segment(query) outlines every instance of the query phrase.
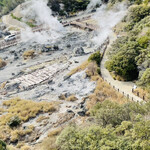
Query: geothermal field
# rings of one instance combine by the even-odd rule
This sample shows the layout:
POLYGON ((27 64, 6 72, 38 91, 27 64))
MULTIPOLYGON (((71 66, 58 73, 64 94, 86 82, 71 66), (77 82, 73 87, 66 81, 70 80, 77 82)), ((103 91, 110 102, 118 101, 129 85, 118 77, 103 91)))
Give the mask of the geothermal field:
MULTIPOLYGON (((46 1, 36 0, 31 0, 20 5, 13 11, 13 15, 22 18, 21 22, 12 18, 11 14, 2 17, 2 20, 6 27, 4 31, 11 27, 10 33, 17 34, 18 38, 17 41, 11 42, 6 42, 2 37, 0 42, 5 44, 1 46, 0 53, 0 57, 6 62, 6 66, 0 69, 0 82, 1 86, 0 91, 0 105, 3 107, 2 103, 10 99, 19 99, 42 103, 49 102, 54 105, 56 105, 54 113, 44 112, 40 113, 34 117, 31 117, 21 124, 21 129, 26 130, 30 126, 34 126, 34 132, 26 135, 22 136, 21 141, 31 146, 39 143, 47 136, 50 131, 66 125, 73 121, 79 124, 83 121, 82 117, 87 113, 86 104, 87 97, 94 92, 96 85, 96 81, 92 80, 88 77, 84 68, 90 55, 101 49, 101 53, 103 53, 110 41, 116 37, 113 33, 113 28, 118 23, 119 23, 126 13, 126 7, 124 3, 118 5, 113 10, 107 11, 105 4, 96 10, 96 12, 90 12, 96 4, 93 1, 89 4, 86 11, 77 13, 76 16, 70 18, 54 17, 46 1), (34 19, 35 27, 31 28, 24 22, 34 19), (40 118, 44 118, 39 121, 37 120, 40 118), (74 70, 79 67, 78 71, 74 70)), ((19 141, 6 137, 8 142, 14 145, 19 141)))

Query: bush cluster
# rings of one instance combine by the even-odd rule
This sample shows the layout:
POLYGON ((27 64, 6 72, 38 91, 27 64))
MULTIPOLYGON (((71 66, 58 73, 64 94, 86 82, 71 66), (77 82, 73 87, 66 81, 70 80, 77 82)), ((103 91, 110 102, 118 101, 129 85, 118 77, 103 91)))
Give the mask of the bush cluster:
POLYGON ((138 45, 139 44, 135 41, 129 38, 121 38, 117 40, 116 40, 114 44, 111 46, 113 47, 112 49, 113 53, 111 59, 106 64, 107 69, 112 72, 113 70, 115 73, 115 74, 119 75, 125 79, 126 80, 132 80, 137 79, 139 73, 138 70, 137 65, 135 59, 139 54, 140 47, 139 49, 138 45))
POLYGON ((11 128, 19 126, 21 122, 20 118, 18 116, 14 116, 11 118, 10 119, 8 123, 9 127, 11 127, 11 128))
POLYGON ((105 102, 96 105, 92 111, 93 118, 94 116, 98 122, 97 124, 94 124, 89 127, 82 127, 70 126, 64 130, 62 132, 58 138, 57 141, 58 149, 63 150, 84 150, 82 149, 87 150, 85 149, 92 150, 98 150, 105 149, 109 150, 113 149, 118 150, 146 150, 150 149, 150 142, 149 144, 150 136, 150 121, 148 120, 144 120, 144 116, 148 114, 150 111, 149 112, 150 103, 147 104, 129 103, 123 105, 119 105, 115 103, 109 101, 105 101, 105 102))
POLYGON ((101 51, 98 51, 96 52, 90 56, 88 60, 89 62, 94 61, 98 64, 96 65, 100 65, 100 64, 102 57, 102 56, 100 52, 101 51))
POLYGON ((23 57, 25 60, 29 58, 33 58, 35 54, 35 51, 33 50, 28 50, 23 53, 23 57))
POLYGON ((139 85, 144 87, 150 90, 150 68, 147 68, 144 72, 140 79, 139 79, 138 83, 139 85))
POLYGON ((146 69, 150 67, 150 18, 149 13, 150 15, 150 6, 141 5, 133 6, 129 9, 129 12, 126 18, 126 23, 132 24, 132 28, 128 31, 124 30, 126 31, 126 35, 117 39, 113 44, 111 49, 110 50, 110 59, 106 64, 107 69, 115 74, 120 76, 124 78, 124 80, 130 81, 131 80, 140 79, 143 73, 146 69))
POLYGON ((125 20, 129 23, 128 24, 126 28, 128 30, 132 30, 135 24, 139 22, 146 17, 150 15, 150 6, 142 5, 138 5, 136 6, 132 6, 129 10, 128 17, 127 15, 127 20, 125 20))

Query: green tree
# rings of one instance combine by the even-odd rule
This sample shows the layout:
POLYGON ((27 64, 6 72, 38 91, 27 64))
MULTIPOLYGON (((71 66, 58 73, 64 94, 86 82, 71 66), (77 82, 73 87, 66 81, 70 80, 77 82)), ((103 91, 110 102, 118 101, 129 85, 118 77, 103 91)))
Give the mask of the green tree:
POLYGON ((0 141, 0 150, 7 150, 6 147, 6 143, 1 140, 0 141))

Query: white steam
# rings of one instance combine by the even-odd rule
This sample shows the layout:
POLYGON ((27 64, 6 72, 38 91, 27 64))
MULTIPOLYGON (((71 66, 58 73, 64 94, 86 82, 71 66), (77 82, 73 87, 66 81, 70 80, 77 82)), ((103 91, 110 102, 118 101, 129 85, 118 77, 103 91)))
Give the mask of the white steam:
POLYGON ((107 5, 103 5, 98 9, 97 10, 96 14, 94 15, 94 19, 98 21, 99 29, 97 32, 97 36, 92 39, 96 44, 100 45, 110 36, 113 31, 112 32, 113 27, 119 23, 123 18, 126 14, 127 10, 127 7, 125 3, 121 3, 119 4, 112 9, 110 10, 107 9, 107 5))
POLYGON ((101 0, 91 0, 87 7, 86 12, 87 13, 92 11, 92 9, 93 9, 97 6, 95 5, 101 4, 101 0))
POLYGON ((37 32, 32 32, 31 28, 30 28, 27 26, 25 30, 26 31, 22 31, 22 40, 25 41, 32 40, 37 42, 44 43, 49 40, 53 40, 61 36, 61 32, 63 31, 63 27, 61 23, 57 20, 57 18, 52 16, 52 12, 50 8, 47 5, 48 1, 46 0, 27 0, 24 4, 25 7, 23 11, 22 9, 23 21, 26 22, 32 20, 34 20, 34 23, 37 25, 42 25, 44 29, 45 28, 49 30, 47 31, 43 31, 39 33, 37 32))

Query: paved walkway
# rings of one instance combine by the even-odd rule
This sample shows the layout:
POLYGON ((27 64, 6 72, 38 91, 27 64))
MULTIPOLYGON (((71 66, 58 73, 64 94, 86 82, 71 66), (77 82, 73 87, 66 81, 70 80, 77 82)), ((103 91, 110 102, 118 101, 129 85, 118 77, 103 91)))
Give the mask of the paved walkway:
POLYGON ((107 55, 108 50, 110 47, 110 46, 115 39, 117 38, 116 35, 112 35, 110 38, 110 44, 109 44, 105 53, 103 59, 101 63, 101 73, 104 80, 105 80, 113 86, 114 86, 117 91, 119 88, 119 92, 123 93, 124 91, 124 95, 130 97, 128 98, 134 101, 139 102, 144 101, 139 97, 135 96, 132 92, 132 87, 133 89, 134 83, 132 82, 125 82, 114 80, 107 69, 105 67, 105 63, 108 59, 106 53, 107 55))

